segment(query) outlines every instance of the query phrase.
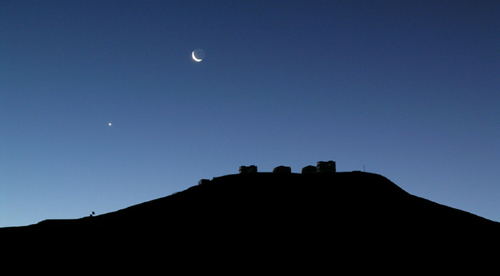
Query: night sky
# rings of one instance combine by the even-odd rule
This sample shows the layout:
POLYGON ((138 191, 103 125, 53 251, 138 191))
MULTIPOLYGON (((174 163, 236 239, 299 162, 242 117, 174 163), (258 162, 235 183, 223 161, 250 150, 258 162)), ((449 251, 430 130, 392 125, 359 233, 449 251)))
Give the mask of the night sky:
POLYGON ((335 160, 339 171, 365 170, 385 176, 409 193, 500 222, 500 1, 181 1, 0 1, 0 227, 33 224, 45 219, 68 219, 88 216, 93 211, 98 215, 169 195, 197 184, 198 180, 236 173, 241 165, 257 165, 260 171, 270 171, 278 165, 291 166, 293 173, 319 161, 335 160), (190 54, 196 49, 204 49, 205 59, 196 63, 190 54))

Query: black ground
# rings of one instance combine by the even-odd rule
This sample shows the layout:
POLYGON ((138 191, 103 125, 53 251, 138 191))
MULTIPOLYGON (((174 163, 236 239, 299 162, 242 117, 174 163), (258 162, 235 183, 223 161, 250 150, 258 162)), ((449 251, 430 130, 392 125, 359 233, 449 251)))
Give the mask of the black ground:
POLYGON ((170 272, 175 275, 204 271, 228 272, 233 274, 279 273, 299 272, 318 274, 346 271, 355 272, 393 271, 403 273, 419 271, 451 273, 471 269, 480 270, 496 263, 499 242, 500 224, 463 211, 438 204, 409 194, 381 175, 359 172, 326 174, 279 174, 265 173, 224 176, 175 194, 102 215, 71 220, 48 220, 25 227, 0 228, 0 236, 3 240, 4 253, 15 261, 50 264, 76 264, 85 271, 90 268, 114 273, 135 271, 141 273, 170 272))

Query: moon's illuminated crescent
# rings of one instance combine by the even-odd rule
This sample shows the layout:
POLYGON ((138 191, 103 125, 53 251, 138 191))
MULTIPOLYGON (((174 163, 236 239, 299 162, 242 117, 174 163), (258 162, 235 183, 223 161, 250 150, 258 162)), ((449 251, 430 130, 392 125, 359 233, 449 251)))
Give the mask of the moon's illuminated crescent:
POLYGON ((196 58, 195 53, 195 51, 192 52, 192 57, 194 61, 199 62, 203 61, 201 60, 203 59, 200 59, 196 58))

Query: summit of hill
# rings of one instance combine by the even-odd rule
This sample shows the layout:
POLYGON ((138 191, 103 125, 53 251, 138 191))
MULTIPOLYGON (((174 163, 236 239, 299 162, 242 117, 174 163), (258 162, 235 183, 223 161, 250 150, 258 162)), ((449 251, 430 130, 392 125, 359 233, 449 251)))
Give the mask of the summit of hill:
POLYGON ((165 258, 170 265, 177 266, 180 261, 190 260, 211 267, 221 265, 222 259, 231 266, 245 267, 252 271, 258 271, 268 265, 288 271, 298 269, 329 268, 332 264, 345 265, 355 260, 378 263, 386 258, 414 263, 446 256, 474 258, 499 244, 500 223, 491 221, 467 212, 443 205, 409 194, 385 177, 377 174, 361 172, 343 172, 339 173, 306 174, 288 173, 254 173, 238 174, 216 177, 177 193, 106 214, 70 220, 47 220, 29 226, 0 229, 0 234, 17 239, 27 248, 39 244, 75 254, 88 250, 130 258, 140 262, 165 258))

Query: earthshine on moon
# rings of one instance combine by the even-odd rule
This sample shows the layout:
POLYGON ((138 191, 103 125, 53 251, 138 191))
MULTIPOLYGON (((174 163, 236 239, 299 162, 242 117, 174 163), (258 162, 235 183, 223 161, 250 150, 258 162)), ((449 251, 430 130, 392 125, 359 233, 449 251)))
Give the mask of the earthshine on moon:
POLYGON ((197 49, 192 52, 192 59, 196 62, 201 62, 205 56, 204 51, 201 49, 197 49))

